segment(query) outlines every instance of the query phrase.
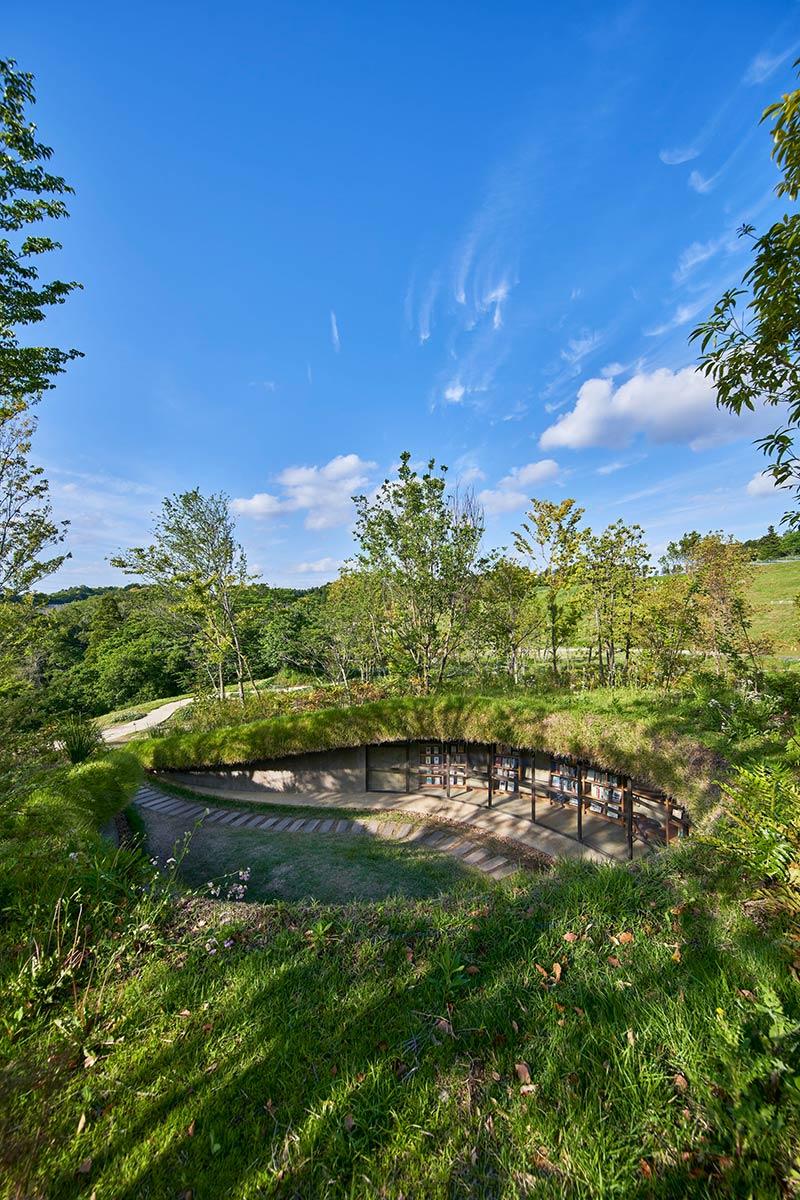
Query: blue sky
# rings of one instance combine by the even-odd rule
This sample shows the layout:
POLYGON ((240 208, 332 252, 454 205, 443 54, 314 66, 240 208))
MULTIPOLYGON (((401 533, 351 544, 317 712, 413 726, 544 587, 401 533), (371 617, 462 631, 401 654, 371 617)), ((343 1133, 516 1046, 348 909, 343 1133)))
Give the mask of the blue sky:
POLYGON ((352 494, 380 483, 406 447, 420 461, 433 454, 482 496, 488 544, 509 544, 529 496, 576 497, 598 529, 619 516, 643 524, 655 553, 687 528, 719 528, 747 537, 780 518, 784 502, 757 478, 764 460, 751 441, 770 426, 769 414, 741 421, 719 412, 694 371, 686 336, 722 291, 740 279, 748 254, 735 229, 746 219, 761 228, 781 212, 761 109, 793 83, 792 60, 800 54, 800 8, 770 0, 658 4, 270 4, 65 5, 49 1, 4 15, 4 51, 37 76, 36 121, 76 192, 57 270, 85 287, 48 321, 48 338, 86 353, 42 403, 35 452, 48 471, 58 515, 71 518, 71 559, 50 586, 123 580, 105 561, 119 547, 141 542, 163 494, 195 486, 230 494, 250 561, 268 582, 302 586, 332 577, 351 549, 352 494))

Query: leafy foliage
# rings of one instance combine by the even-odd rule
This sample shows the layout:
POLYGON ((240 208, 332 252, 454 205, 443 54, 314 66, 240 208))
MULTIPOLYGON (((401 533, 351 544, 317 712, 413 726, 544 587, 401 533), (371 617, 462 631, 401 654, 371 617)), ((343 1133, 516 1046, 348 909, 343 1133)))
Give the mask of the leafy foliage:
POLYGON ((58 733, 58 738, 69 760, 73 765, 84 762, 102 746, 102 738, 96 725, 88 718, 79 714, 71 714, 60 722, 58 733))

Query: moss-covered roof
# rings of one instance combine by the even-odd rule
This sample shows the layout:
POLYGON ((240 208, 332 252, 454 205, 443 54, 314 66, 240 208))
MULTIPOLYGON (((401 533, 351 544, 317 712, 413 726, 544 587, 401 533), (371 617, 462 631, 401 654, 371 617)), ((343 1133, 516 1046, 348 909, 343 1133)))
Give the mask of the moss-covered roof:
POLYGON ((350 707, 327 708, 203 732, 180 733, 130 744, 146 768, 153 770, 179 770, 241 766, 289 755, 379 743, 423 739, 462 740, 473 742, 495 741, 585 760, 605 769, 632 776, 637 781, 680 798, 689 805, 697 819, 708 809, 715 796, 714 781, 721 763, 707 747, 677 734, 654 732, 645 721, 575 710, 547 711, 541 700, 509 700, 483 697, 445 696, 392 699, 350 707))

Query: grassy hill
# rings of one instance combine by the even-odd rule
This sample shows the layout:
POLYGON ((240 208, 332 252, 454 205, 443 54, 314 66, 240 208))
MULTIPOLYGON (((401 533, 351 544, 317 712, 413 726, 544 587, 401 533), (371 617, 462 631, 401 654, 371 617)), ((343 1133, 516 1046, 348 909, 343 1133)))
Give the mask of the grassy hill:
POLYGON ((754 630, 757 636, 767 636, 772 639, 776 654, 800 655, 800 613, 794 604, 794 598, 800 594, 800 560, 762 565, 754 564, 754 577, 749 593, 750 600, 754 607, 754 630))

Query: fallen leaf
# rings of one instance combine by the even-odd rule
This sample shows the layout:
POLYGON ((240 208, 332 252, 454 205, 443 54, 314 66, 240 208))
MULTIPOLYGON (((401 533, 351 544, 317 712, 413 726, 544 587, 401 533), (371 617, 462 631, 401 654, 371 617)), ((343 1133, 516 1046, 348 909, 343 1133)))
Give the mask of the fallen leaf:
POLYGON ((338 1072, 338 1068, 336 1064, 335 1064, 330 1067, 330 1076, 335 1077, 338 1072))
POLYGON ((607 961, 613 968, 617 968, 621 967, 621 963, 620 959, 616 956, 613 955, 608 957, 607 961))
POLYGON ((452 1037, 455 1036, 451 1022, 443 1017, 438 1017, 435 1023, 435 1028, 440 1032, 452 1037))
POLYGON ((87 1175, 91 1170, 93 1161, 91 1157, 86 1157, 79 1165, 77 1169, 77 1173, 87 1175))
POLYGON ((673 1083, 676 1089, 680 1092, 685 1092, 688 1088, 688 1081, 682 1073, 677 1073, 673 1078, 673 1083))
POLYGON ((531 1084, 525 1084, 520 1087, 520 1095, 529 1095, 535 1093, 538 1089, 538 1084, 529 1083, 531 1084))
POLYGON ((187 1018, 191 1016, 191 1011, 187 1009, 182 1009, 177 1015, 182 1018, 187 1018))
POLYGON ((479 968, 475 965, 470 965, 465 968, 465 974, 471 976, 476 976, 479 972, 479 968))
POLYGON ((539 974, 547 979, 548 973, 545 968, 544 968, 539 964, 535 962, 535 968, 539 974))
POLYGON ((552 974, 557 984, 560 981, 562 973, 562 968, 560 963, 554 961, 552 968, 552 974))
POLYGON ((190 1123, 186 1130, 187 1134, 190 1138, 194 1137, 196 1126, 196 1121, 194 1118, 190 1123))
POLYGON ((207 1034, 211 1032, 213 1028, 213 1023, 205 1023, 202 1027, 202 1033, 207 1034))
POLYGON ((519 1062, 515 1064, 515 1071, 519 1081, 523 1084, 531 1084, 531 1079, 530 1072, 528 1064, 524 1062, 519 1062))
POLYGON ((651 1165, 647 1161, 647 1160, 643 1158, 639 1160, 639 1168, 640 1172, 644 1178, 650 1179, 653 1173, 651 1165))
POLYGON ((578 939, 578 934, 572 932, 568 932, 563 935, 563 940, 570 944, 576 942, 578 939))
POLYGON ((388 1049, 388 1042, 384 1040, 380 1040, 377 1045, 377 1050, 382 1053, 385 1053, 388 1049))
POLYGON ((97 1061, 96 1056, 91 1054, 85 1054, 83 1065, 85 1069, 89 1069, 95 1065, 97 1061))
POLYGON ((671 957, 673 961, 677 963, 681 962, 681 952, 680 948, 676 948, 671 957))
POLYGON ((83 1131, 86 1125, 87 1121, 86 1114, 82 1113, 79 1120, 76 1133, 76 1136, 79 1136, 83 1131))
POLYGON ((737 993, 742 997, 750 1001, 755 1001, 756 999, 755 994, 751 990, 747 989, 737 989, 737 993))
POLYGON ((632 1029, 628 1029, 626 1032, 626 1038, 629 1045, 633 1046, 636 1040, 635 1035, 632 1029))
POLYGON ((618 939, 621 944, 629 944, 634 941, 634 936, 632 932, 626 931, 619 935, 619 939, 618 939))
POLYGON ((348 1113, 345 1117, 343 1123, 346 1130, 350 1132, 354 1129, 355 1125, 355 1121, 352 1113, 348 1113))
POLYGON ((574 1009, 575 1013, 580 1017, 582 1017, 585 1015, 585 1011, 580 1007, 575 1006, 574 1009))

